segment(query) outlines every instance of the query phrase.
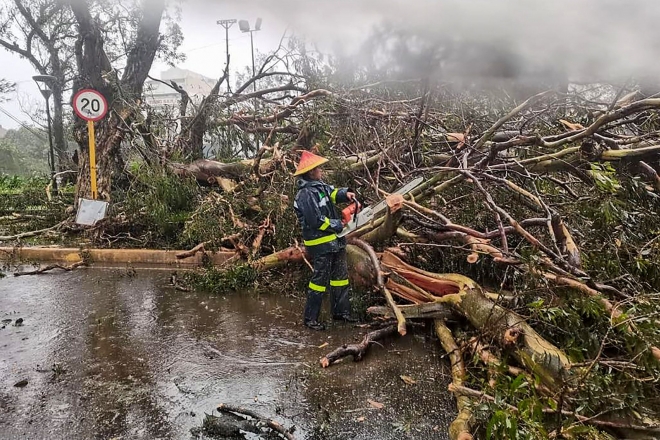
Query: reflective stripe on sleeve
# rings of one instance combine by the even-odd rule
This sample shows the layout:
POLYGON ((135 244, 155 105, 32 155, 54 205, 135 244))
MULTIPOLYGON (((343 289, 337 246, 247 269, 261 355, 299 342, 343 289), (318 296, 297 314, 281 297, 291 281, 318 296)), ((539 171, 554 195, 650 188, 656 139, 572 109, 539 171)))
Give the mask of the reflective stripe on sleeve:
POLYGON ((330 219, 327 217, 325 217, 325 219, 321 226, 318 228, 322 231, 324 231, 330 227, 330 219))
POLYGON ((336 198, 339 191, 339 189, 335 189, 331 192, 330 197, 330 198, 333 204, 336 204, 336 198))

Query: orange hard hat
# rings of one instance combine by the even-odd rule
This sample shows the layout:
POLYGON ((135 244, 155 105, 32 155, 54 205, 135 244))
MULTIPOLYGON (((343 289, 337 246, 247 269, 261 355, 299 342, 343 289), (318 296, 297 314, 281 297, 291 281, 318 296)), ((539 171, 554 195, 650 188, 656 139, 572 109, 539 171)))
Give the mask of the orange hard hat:
POLYGON ((295 176, 303 174, 329 161, 327 159, 322 157, 305 150, 302 154, 300 161, 294 174, 293 175, 295 176))

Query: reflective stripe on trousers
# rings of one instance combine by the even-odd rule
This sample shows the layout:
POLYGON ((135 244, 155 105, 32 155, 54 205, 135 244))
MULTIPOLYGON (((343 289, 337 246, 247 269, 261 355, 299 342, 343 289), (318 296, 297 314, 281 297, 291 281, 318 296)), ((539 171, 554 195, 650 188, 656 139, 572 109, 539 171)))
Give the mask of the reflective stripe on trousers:
POLYGON ((350 289, 346 259, 346 249, 339 250, 341 251, 314 256, 313 262, 314 272, 310 281, 307 293, 307 302, 305 308, 304 316, 305 322, 318 321, 320 315, 324 293, 329 287, 331 304, 331 312, 334 317, 349 316, 351 311, 350 298, 350 289))

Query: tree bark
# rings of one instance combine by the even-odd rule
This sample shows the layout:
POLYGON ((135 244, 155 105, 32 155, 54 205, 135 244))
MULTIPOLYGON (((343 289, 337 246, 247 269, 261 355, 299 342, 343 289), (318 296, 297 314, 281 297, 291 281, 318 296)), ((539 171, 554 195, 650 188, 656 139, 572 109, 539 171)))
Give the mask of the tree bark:
POLYGON ((558 348, 543 338, 516 313, 509 311, 498 305, 483 294, 480 289, 469 289, 465 294, 448 295, 441 300, 450 304, 466 317, 475 328, 489 333, 501 347, 511 349, 517 361, 529 370, 538 375, 546 386, 554 388, 561 379, 563 373, 570 364, 568 357, 558 348))

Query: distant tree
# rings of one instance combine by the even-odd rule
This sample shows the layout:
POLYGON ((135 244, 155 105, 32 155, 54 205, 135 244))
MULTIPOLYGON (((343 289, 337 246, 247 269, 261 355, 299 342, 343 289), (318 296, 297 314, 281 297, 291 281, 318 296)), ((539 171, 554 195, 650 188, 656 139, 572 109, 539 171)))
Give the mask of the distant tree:
MULTIPOLYGON (((54 102, 53 121, 54 141, 61 169, 69 168, 63 111, 63 99, 68 92, 87 87, 98 89, 107 97, 111 108, 109 118, 116 128, 130 126, 131 117, 136 115, 144 81, 156 55, 169 62, 182 59, 177 50, 183 39, 181 30, 177 23, 179 16, 177 7, 173 16, 165 11, 165 0, 134 0, 123 2, 100 0, 6 0, 0 7, 0 46, 28 60, 40 74, 52 75, 57 79, 52 86, 54 102), (123 113, 130 108, 130 115, 123 113), (116 113, 121 106, 123 112, 116 113)), ((110 174, 106 168, 106 156, 116 172, 121 169, 120 146, 126 131, 105 130, 105 121, 99 124, 99 186, 109 196, 110 174), (107 140, 117 147, 112 148, 106 153, 107 140)), ((86 137, 84 125, 78 124, 73 133, 86 156, 86 137)), ((80 190, 88 189, 88 185, 81 185, 80 190)))
POLYGON ((15 84, 11 83, 4 79, 0 78, 0 102, 5 101, 7 98, 2 95, 12 92, 15 88, 15 84))
POLYGON ((31 176, 34 175, 48 175, 49 171, 48 158, 48 154, 49 148, 46 134, 37 127, 21 127, 20 129, 14 130, 8 130, 0 140, 0 174, 31 176))
POLYGON ((49 85, 52 91, 53 104, 52 121, 54 146, 57 156, 57 168, 61 171, 70 167, 65 136, 63 105, 64 95, 74 75, 74 45, 75 41, 71 32, 74 22, 70 10, 56 0, 7 0, 0 8, 0 42, 0 46, 11 52, 16 54, 29 61, 39 74, 52 76, 56 79, 49 85))

